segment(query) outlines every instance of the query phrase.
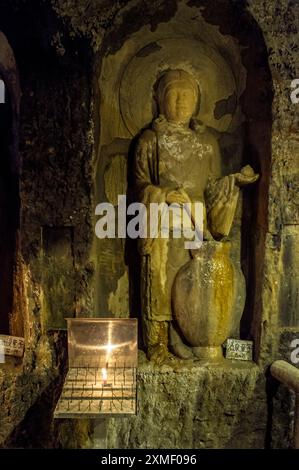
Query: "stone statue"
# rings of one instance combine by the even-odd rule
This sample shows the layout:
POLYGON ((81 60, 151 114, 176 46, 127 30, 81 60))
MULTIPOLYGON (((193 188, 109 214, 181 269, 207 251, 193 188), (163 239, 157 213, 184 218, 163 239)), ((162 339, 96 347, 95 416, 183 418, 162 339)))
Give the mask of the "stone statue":
POLYGON ((194 118, 199 106, 200 94, 197 82, 190 74, 182 70, 168 70, 158 81, 155 92, 160 114, 153 122, 150 128, 142 132, 137 143, 135 153, 135 182, 139 201, 149 207, 150 203, 184 204, 199 201, 204 204, 206 216, 204 222, 204 243, 197 253, 192 253, 184 247, 184 238, 144 238, 139 240, 139 251, 141 255, 141 287, 143 332, 148 358, 157 363, 161 363, 172 357, 170 350, 176 355, 182 358, 189 358, 195 355, 201 357, 198 351, 203 345, 206 351, 212 349, 212 354, 204 354, 204 357, 211 357, 227 337, 231 328, 231 322, 224 319, 225 315, 229 317, 234 306, 233 294, 235 278, 234 269, 228 260, 229 246, 220 240, 228 235, 233 221, 238 199, 239 187, 253 183, 259 178, 249 166, 244 167, 240 173, 222 176, 220 154, 217 140, 205 126, 194 118), (205 292, 198 292, 202 279, 210 278, 204 286, 205 292), (193 285, 185 281, 190 277, 190 266, 191 266, 193 285), (210 288, 212 271, 216 277, 212 288, 210 288), (193 260, 197 266, 187 264, 193 260), (216 346, 213 335, 217 337, 216 346), (188 295, 193 304, 188 301, 188 295))

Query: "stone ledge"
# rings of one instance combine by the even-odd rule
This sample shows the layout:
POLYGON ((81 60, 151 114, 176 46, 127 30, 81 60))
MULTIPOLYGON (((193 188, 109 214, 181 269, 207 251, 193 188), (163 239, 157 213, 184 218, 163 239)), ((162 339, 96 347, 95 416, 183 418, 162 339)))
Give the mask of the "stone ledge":
POLYGON ((157 366, 153 365, 150 361, 148 361, 143 351, 138 350, 138 368, 137 375, 140 376, 143 374, 161 374, 173 372, 176 373, 188 373, 198 371, 214 371, 216 370, 225 372, 240 371, 259 371, 259 368, 257 364, 251 361, 245 361, 225 359, 222 362, 216 363, 192 360, 184 360, 174 359, 172 364, 157 366))
MULTIPOLYGON (((108 418, 105 422, 105 445, 109 448, 245 448, 263 448, 267 423, 267 410, 266 381, 263 371, 255 363, 227 360, 220 364, 192 363, 186 361, 170 366, 155 367, 140 353, 137 377, 138 401, 138 416, 126 418, 108 418), (259 416, 258 423, 255 416, 259 416)), ((101 442, 102 447, 104 442, 102 437, 101 442)))

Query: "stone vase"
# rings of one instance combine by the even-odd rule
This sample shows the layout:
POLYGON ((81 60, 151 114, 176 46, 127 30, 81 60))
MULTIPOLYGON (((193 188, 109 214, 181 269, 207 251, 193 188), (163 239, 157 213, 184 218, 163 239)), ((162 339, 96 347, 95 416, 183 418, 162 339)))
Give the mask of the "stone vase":
POLYGON ((236 322, 239 322, 243 310, 245 298, 245 287, 244 278, 239 266, 235 265, 230 258, 231 246, 230 242, 205 241, 199 250, 193 253, 193 258, 182 267, 177 274, 172 289, 172 303, 174 318, 180 332, 183 337, 198 358, 206 360, 216 360, 223 359, 222 345, 236 326, 236 322))

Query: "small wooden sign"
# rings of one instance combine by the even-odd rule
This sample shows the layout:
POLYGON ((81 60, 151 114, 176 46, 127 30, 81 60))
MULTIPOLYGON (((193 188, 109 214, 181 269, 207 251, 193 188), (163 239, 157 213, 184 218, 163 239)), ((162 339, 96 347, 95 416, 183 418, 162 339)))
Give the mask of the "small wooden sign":
POLYGON ((234 339, 228 339, 226 343, 226 358, 229 359, 234 359, 248 361, 252 361, 253 351, 253 341, 234 339))
POLYGON ((4 359, 1 361, 1 356, 6 355, 21 357, 23 356, 24 352, 25 340, 23 339, 25 338, 6 335, 0 335, 0 362, 5 362, 4 361, 4 359))

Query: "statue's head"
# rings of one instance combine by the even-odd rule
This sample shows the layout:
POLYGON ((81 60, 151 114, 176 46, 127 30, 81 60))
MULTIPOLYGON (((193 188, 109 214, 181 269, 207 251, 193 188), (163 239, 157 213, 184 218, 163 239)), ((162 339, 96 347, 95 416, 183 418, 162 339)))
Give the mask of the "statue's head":
POLYGON ((182 70, 169 70, 161 77, 158 83, 156 95, 160 113, 164 115, 168 121, 185 123, 189 122, 196 109, 199 98, 199 90, 198 85, 194 78, 188 73, 182 70))

